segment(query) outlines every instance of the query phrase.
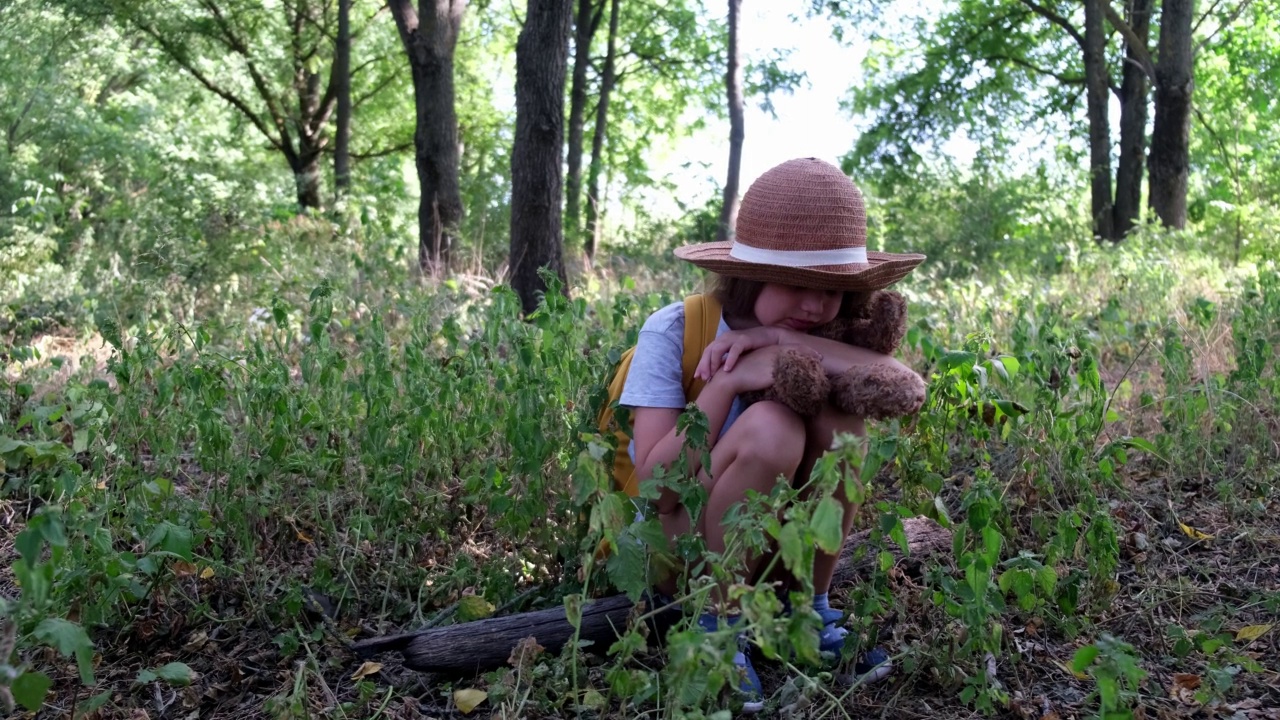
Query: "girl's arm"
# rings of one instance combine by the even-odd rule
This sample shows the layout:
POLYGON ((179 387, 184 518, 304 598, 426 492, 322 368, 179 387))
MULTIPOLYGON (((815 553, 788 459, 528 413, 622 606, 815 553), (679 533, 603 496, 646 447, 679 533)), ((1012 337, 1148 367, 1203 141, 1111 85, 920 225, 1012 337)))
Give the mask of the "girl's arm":
MULTIPOLYGON (((732 406, 734 398, 741 393, 768 387, 773 384, 773 371, 777 355, 783 348, 776 346, 753 351, 741 357, 734 373, 718 373, 706 384, 694 404, 707 416, 710 446, 714 447, 732 406)), ((641 481, 650 477, 655 467, 671 465, 685 448, 683 436, 676 433, 676 422, 681 411, 677 409, 637 407, 633 421, 633 437, 636 447, 637 476, 641 481)), ((671 489, 663 489, 657 504, 660 513, 671 512, 679 503, 678 494, 671 489)), ((688 456, 688 471, 695 474, 702 470, 700 452, 688 456)), ((714 482, 710 469, 700 474, 709 492, 714 482)))
POLYGON ((721 373, 732 373, 737 363, 744 354, 774 345, 803 346, 815 351, 825 371, 831 374, 840 374, 855 366, 874 364, 896 365, 905 368, 900 362, 893 358, 867 349, 777 326, 770 326, 726 333, 714 341, 704 352, 695 375, 702 379, 718 377, 721 373))
MULTIPOLYGON (((676 425, 682 409, 638 407, 634 411, 632 421, 633 439, 635 443, 637 478, 642 481, 651 477, 655 467, 672 465, 684 449, 684 435, 677 433, 676 425)), ((714 446, 737 394, 734 383, 728 376, 722 374, 706 384, 694 404, 707 416, 710 446, 714 446)), ((679 503, 679 496, 672 488, 663 488, 657 503, 659 513, 670 513, 679 503)), ((697 474, 701 468, 701 453, 689 453, 687 459, 690 474, 697 474)), ((709 471, 703 476, 710 479, 709 471)))
POLYGON ((902 369, 908 369, 895 358, 868 349, 836 341, 783 328, 777 328, 778 332, 782 333, 786 343, 805 345, 819 353, 821 363, 825 371, 830 374, 841 374, 855 366, 875 364, 896 366, 902 369))

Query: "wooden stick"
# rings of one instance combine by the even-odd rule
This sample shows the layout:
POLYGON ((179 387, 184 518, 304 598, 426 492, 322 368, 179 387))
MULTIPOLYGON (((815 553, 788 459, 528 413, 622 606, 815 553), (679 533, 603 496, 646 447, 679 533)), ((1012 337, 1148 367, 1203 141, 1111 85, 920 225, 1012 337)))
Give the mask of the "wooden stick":
MULTIPOLYGON (((427 672, 472 673, 504 665, 517 643, 524 638, 533 637, 549 652, 559 652, 575 633, 562 606, 549 609, 481 620, 461 624, 363 640, 352 644, 353 651, 362 658, 385 652, 401 652, 406 667, 427 672)), ((595 651, 603 653, 627 626, 635 606, 624 594, 584 602, 579 640, 589 641, 595 651)), ((919 517, 903 520, 903 526, 908 539, 909 556, 904 558, 895 542, 888 545, 896 560, 917 563, 919 558, 950 550, 951 532, 929 518, 919 517)), ((866 531, 850 535, 845 544, 833 578, 833 588, 851 584, 877 563, 876 555, 858 552, 870 534, 866 531)), ((660 636, 680 617, 677 610, 669 610, 656 615, 652 628, 660 636)))

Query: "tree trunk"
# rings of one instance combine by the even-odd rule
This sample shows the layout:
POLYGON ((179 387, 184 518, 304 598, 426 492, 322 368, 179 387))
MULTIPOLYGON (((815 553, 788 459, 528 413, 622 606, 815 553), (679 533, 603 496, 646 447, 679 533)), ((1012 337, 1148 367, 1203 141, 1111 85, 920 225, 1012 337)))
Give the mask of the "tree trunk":
POLYGON ((607 117, 609 100, 615 81, 616 47, 619 19, 619 0, 610 0, 610 20, 605 61, 597 106, 588 181, 587 208, 587 224, 584 251, 588 262, 592 261, 600 238, 600 217, 602 213, 600 206, 599 182, 603 164, 604 143, 607 130, 607 117))
POLYGON ((1189 129, 1192 97, 1194 88, 1192 38, 1193 0, 1164 0, 1160 27, 1159 54, 1155 69, 1155 111, 1149 161, 1149 204, 1165 227, 1184 229, 1187 217, 1187 192, 1189 161, 1189 129))
POLYGON ((538 270, 546 267, 559 278, 562 291, 567 290, 563 254, 561 202, 564 105, 564 88, 572 10, 571 0, 529 0, 524 25, 517 42, 516 127, 512 158, 510 269, 513 287, 519 296, 526 315, 537 308, 539 296, 548 289, 538 270))
POLYGON ((459 183, 459 152, 453 71, 454 52, 463 14, 467 4, 466 0, 422 0, 425 17, 419 17, 410 0, 391 0, 389 4, 410 62, 415 92, 416 123, 415 138, 415 162, 421 190, 418 216, 419 234, 419 265, 424 272, 435 277, 447 272, 451 249, 456 240, 462 211, 459 183))
MULTIPOLYGON (((335 102, 323 86, 321 75, 309 67, 301 47, 295 45, 292 56, 294 88, 298 103, 297 115, 291 119, 298 134, 298 157, 295 171, 297 179, 299 203, 303 211, 322 208, 319 158, 327 141, 324 132, 335 102)), ((293 14, 289 18, 296 39, 303 36, 303 27, 309 23, 320 23, 317 7, 304 3, 293 5, 293 14)), ((330 85, 333 80, 331 67, 330 85)))
POLYGON ((1127 21, 1135 36, 1141 43, 1141 48, 1135 48, 1127 41, 1120 93, 1120 132, 1119 155, 1116 179, 1113 232, 1115 240, 1123 239, 1135 225, 1140 213, 1141 189, 1145 149, 1148 93, 1147 78, 1142 64, 1144 51, 1147 46, 1153 0, 1129 0, 1127 6, 1127 21))
POLYGON ((1104 26, 1105 18, 1102 3, 1110 0, 1085 0, 1085 20, 1083 57, 1086 83, 1087 111, 1089 123, 1090 172, 1092 231, 1097 241, 1114 239, 1110 158, 1111 154, 1110 131, 1108 119, 1109 81, 1105 52, 1107 39, 1104 26))
POLYGON ((731 238, 736 222, 742 148, 745 136, 743 100, 743 75, 739 37, 741 0, 729 0, 728 37, 728 65, 726 75, 727 96, 730 122, 730 147, 728 169, 719 224, 716 237, 717 241, 724 241, 731 238))
POLYGON ((574 63, 570 93, 570 107, 568 133, 565 228, 566 240, 575 245, 580 238, 582 174, 581 170, 585 129, 585 116, 587 96, 587 73, 590 63, 590 47, 602 15, 603 2, 597 3, 593 0, 579 0, 575 24, 574 47, 574 63))
POLYGON ((299 206, 304 212, 309 209, 318 209, 322 207, 321 196, 321 178, 318 151, 296 160, 293 164, 293 171, 295 176, 297 199, 299 206))
POLYGON ((351 104, 351 84, 350 61, 351 42, 350 23, 350 10, 351 0, 338 0, 338 27, 333 74, 336 87, 337 104, 336 115, 336 130, 334 162, 335 194, 340 197, 346 194, 350 186, 350 141, 352 109, 351 104))

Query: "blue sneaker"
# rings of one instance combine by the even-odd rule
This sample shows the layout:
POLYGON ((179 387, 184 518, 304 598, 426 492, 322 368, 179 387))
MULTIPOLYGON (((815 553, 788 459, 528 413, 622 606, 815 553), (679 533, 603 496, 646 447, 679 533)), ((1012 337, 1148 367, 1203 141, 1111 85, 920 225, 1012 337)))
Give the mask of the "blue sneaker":
POLYGON ((892 674, 894 668, 890 656, 886 650, 880 647, 876 647, 861 654, 854 665, 855 684, 862 685, 876 683, 886 678, 892 674))
POLYGON ((823 654, 832 654, 838 658, 842 652, 845 638, 848 634, 848 629, 840 624, 844 617, 843 611, 832 608, 828 608, 816 611, 823 623, 823 627, 819 634, 819 652, 823 654))
POLYGON ((733 659, 735 665, 738 669, 741 676, 738 689, 743 701, 742 713, 747 714, 755 714, 761 712, 764 706, 764 696, 763 687, 757 674, 750 660, 749 651, 749 644, 744 637, 739 636, 739 649, 733 659))
MULTIPOLYGON (((756 714, 763 710, 764 704, 763 686, 751 662, 749 654, 750 646, 744 633, 737 637, 738 649, 733 658, 733 662, 739 673, 738 692, 743 701, 742 713, 747 714, 756 714)), ((718 630, 722 619, 713 614, 703 613, 698 618, 697 623, 704 631, 711 632, 718 630)), ((736 622, 737 618, 724 620, 730 627, 736 622)))
MULTIPOLYGON (((824 624, 819 634, 819 652, 823 655, 840 659, 845 640, 850 631, 840 623, 845 619, 843 611, 829 607, 815 610, 824 624)), ((859 655, 854 664, 855 679, 860 684, 870 684, 880 681, 892 674, 893 666, 888 652, 882 648, 877 647, 859 655)), ((784 601, 784 612, 789 614, 791 610, 790 602, 784 601)))

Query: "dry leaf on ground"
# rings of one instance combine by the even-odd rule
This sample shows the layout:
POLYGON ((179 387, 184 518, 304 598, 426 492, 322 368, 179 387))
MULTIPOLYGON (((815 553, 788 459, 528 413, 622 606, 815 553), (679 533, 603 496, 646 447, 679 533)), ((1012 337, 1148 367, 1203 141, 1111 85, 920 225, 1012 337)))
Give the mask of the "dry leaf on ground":
POLYGON ((366 661, 361 665, 351 677, 351 680, 358 681, 368 676, 378 673, 383 668, 382 664, 370 661, 366 661))
POLYGON ((479 704, 487 700, 487 692, 475 689, 461 689, 454 691, 453 696, 454 703, 463 714, 468 714, 474 710, 479 704))

